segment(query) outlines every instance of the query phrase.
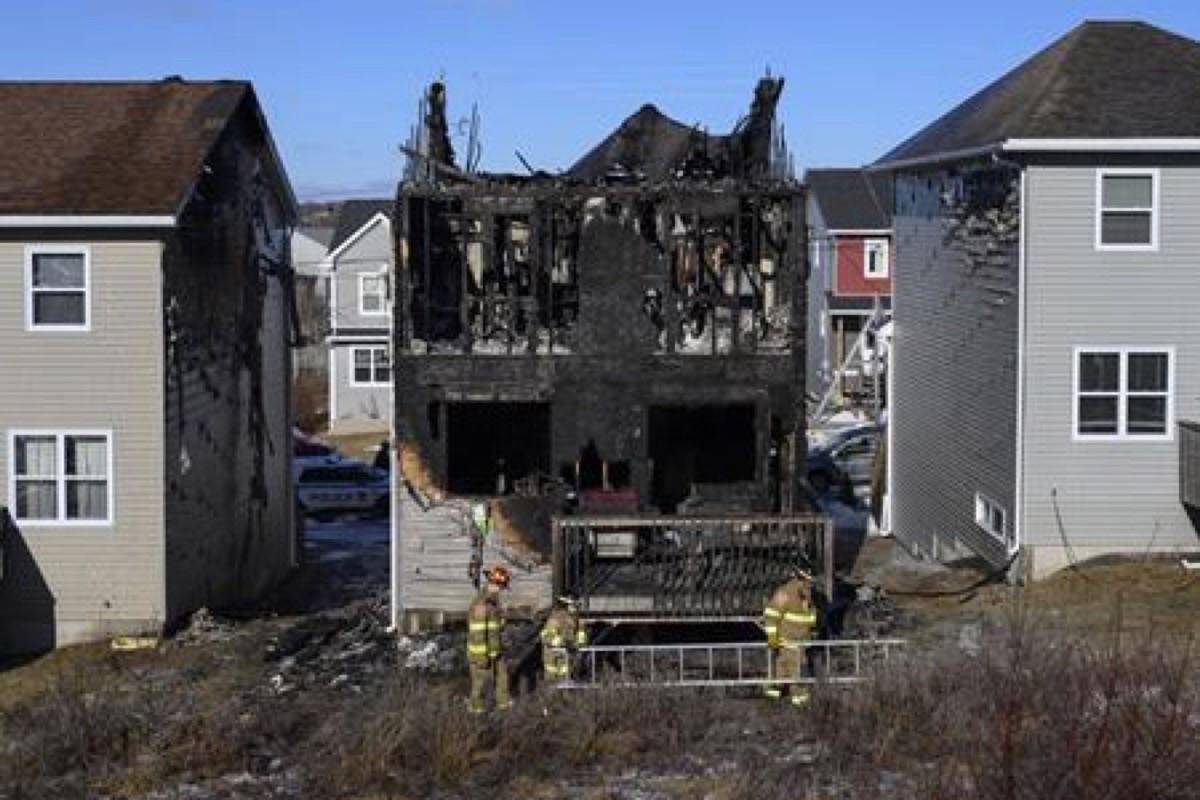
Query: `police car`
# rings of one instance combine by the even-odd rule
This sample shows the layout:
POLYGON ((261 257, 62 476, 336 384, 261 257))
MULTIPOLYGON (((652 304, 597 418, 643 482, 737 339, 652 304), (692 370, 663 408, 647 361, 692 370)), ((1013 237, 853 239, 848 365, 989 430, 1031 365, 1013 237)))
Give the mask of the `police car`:
POLYGON ((390 506, 390 480, 387 472, 357 461, 344 459, 334 463, 312 464, 299 468, 296 487, 299 504, 304 513, 322 521, 330 520, 342 514, 355 513, 371 513, 386 516, 390 506))

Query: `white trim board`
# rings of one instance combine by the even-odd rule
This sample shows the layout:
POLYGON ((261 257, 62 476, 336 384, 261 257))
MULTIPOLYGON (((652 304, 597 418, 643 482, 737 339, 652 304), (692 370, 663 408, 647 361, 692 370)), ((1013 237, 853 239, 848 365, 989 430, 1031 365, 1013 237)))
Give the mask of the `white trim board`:
POLYGON ((326 255, 323 264, 330 269, 336 269, 335 263, 342 253, 351 247, 369 231, 369 229, 382 222, 390 226, 392 220, 383 212, 378 212, 340 244, 337 248, 326 255))
POLYGON ((146 227, 175 227, 177 220, 174 215, 0 215, 0 228, 44 227, 49 228, 105 228, 146 227))

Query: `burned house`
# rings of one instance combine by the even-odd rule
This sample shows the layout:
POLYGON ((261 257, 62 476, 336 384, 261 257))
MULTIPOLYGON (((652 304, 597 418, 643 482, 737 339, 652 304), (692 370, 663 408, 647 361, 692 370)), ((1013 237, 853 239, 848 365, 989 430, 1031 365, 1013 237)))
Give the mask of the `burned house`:
POLYGON ((394 353, 396 442, 403 483, 395 504, 394 597, 404 619, 463 611, 474 590, 467 566, 499 559, 515 566, 516 601, 537 608, 550 603, 551 518, 574 513, 666 517, 677 515, 787 511, 798 508, 804 436, 805 205, 802 188, 790 177, 788 158, 774 114, 784 81, 768 78, 759 82, 750 112, 730 135, 715 136, 672 120, 647 104, 563 174, 494 175, 458 166, 446 133, 444 88, 435 83, 423 106, 424 124, 408 150, 412 163, 397 197, 394 353))

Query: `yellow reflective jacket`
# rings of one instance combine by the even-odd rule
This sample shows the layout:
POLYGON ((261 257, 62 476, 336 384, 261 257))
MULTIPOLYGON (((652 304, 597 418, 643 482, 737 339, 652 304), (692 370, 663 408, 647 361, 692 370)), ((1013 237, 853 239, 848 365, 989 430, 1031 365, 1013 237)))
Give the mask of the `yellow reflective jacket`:
POLYGON ((468 636, 467 640, 468 658, 472 664, 486 664, 502 655, 502 646, 503 612, 498 598, 484 590, 477 595, 468 612, 468 636))
POLYGON ((805 580, 797 578, 779 587, 771 597, 764 612, 763 625, 766 632, 769 646, 773 648, 784 647, 794 647, 810 638, 811 634, 817 623, 816 613, 811 603, 811 585, 805 580))
POLYGON ((541 638, 544 647, 551 648, 581 647, 587 645, 588 639, 586 630, 580 622, 578 615, 565 608, 555 608, 551 613, 542 629, 541 638))

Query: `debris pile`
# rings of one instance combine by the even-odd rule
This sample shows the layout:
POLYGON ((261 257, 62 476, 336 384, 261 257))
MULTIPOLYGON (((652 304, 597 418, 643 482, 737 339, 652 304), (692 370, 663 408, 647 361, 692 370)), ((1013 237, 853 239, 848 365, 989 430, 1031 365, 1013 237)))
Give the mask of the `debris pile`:
POLYGON ((860 638, 864 639, 888 637, 908 625, 907 615, 881 587, 869 584, 864 584, 857 587, 854 602, 846 614, 843 636, 847 638, 860 638))
POLYGON ((269 640, 264 657, 271 668, 267 685, 274 694, 287 694, 301 688, 346 688, 355 692, 395 669, 399 660, 397 650, 388 629, 387 601, 382 595, 371 600, 349 606, 336 612, 307 617, 282 630, 269 640))
POLYGON ((174 636, 175 642, 182 644, 203 644, 226 641, 233 637, 236 631, 236 626, 232 621, 224 620, 216 617, 207 607, 203 607, 192 614, 187 625, 174 636))

